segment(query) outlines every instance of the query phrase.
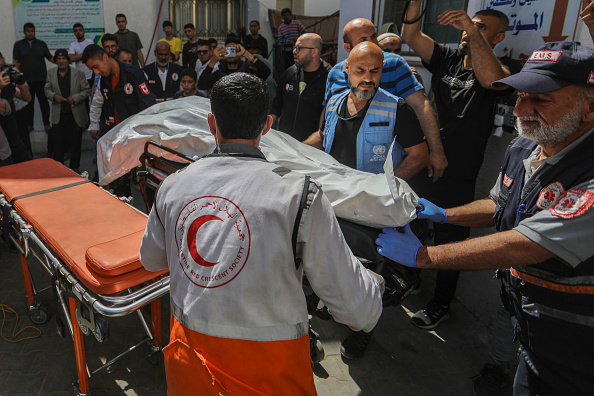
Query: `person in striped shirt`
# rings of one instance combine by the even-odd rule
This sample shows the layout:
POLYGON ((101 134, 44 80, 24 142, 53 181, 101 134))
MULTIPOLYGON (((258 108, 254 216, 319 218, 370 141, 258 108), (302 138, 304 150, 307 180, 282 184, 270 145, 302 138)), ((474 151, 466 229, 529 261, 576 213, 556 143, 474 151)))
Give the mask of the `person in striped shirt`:
POLYGON ((294 64, 293 53, 293 47, 298 37, 307 32, 302 23, 298 20, 294 19, 291 11, 289 8, 285 8, 280 12, 284 22, 278 27, 277 43, 281 46, 283 61, 283 69, 285 70, 294 64))

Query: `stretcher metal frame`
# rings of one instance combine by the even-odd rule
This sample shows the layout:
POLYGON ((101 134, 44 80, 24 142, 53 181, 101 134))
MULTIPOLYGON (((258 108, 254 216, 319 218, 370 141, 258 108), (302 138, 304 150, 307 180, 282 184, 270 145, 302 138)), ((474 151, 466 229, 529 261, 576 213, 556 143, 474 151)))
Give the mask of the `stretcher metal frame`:
MULTIPOLYGON (((156 274, 155 279, 110 295, 100 294, 89 289, 44 241, 29 222, 14 208, 4 195, 0 193, 0 207, 4 224, 10 223, 8 234, 9 242, 19 251, 30 318, 34 323, 41 324, 47 322, 49 315, 48 311, 35 301, 35 295, 44 290, 37 290, 29 269, 29 257, 35 258, 51 277, 51 287, 57 298, 57 310, 56 315, 65 320, 74 344, 77 368, 77 377, 73 382, 75 395, 90 395, 89 379, 99 371, 109 366, 132 351, 144 345, 147 349, 148 359, 152 364, 159 364, 162 340, 161 298, 169 293, 169 274, 161 275, 156 274), (87 366, 83 337, 83 328, 86 335, 94 334, 98 341, 103 342, 106 338, 105 329, 101 325, 100 317, 118 317, 137 312, 146 336, 136 344, 92 371, 87 366), (150 304, 151 311, 151 327, 147 322, 139 309, 150 304), (88 318, 81 314, 83 307, 87 308, 88 318)), ((63 337, 65 333, 64 323, 57 319, 58 334, 63 337)), ((100 189, 97 193, 109 193, 100 189)))

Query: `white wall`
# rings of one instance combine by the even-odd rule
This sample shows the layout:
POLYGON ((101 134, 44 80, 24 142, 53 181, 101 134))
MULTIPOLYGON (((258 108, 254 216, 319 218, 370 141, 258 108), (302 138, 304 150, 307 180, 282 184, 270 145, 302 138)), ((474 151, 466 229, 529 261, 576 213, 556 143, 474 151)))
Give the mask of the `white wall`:
POLYGON ((340 0, 323 0, 325 1, 317 0, 306 0, 304 6, 304 14, 308 16, 321 16, 330 15, 339 10, 340 6, 340 0))
POLYGON ((0 40, 0 51, 5 58, 7 63, 12 63, 12 51, 13 45, 16 40, 15 36, 15 32, 12 1, 0 1, 0 36, 3 40, 0 40))
MULTIPOLYGON (((247 34, 249 34, 249 22, 253 20, 258 20, 261 26, 260 33, 263 37, 265 37, 268 43, 268 51, 270 52, 275 41, 273 35, 268 16, 268 9, 276 9, 276 0, 247 0, 246 3, 244 27, 246 25, 247 34)), ((271 55, 268 60, 272 65, 273 61, 273 56, 271 55)))
POLYGON ((341 61, 347 58, 348 54, 343 46, 342 30, 347 23, 356 18, 366 18, 372 20, 373 0, 340 0, 340 12, 341 10, 338 36, 338 61, 341 61))

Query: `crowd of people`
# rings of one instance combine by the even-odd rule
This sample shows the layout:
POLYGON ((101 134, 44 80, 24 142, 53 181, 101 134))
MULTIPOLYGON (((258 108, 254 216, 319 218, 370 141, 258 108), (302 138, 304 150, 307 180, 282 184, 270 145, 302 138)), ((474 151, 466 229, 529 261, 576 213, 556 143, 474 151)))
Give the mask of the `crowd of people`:
MULTIPOLYGON (((171 270, 172 319, 171 342, 164 352, 170 394, 186 394, 198 386, 213 394, 223 391, 274 393, 275 388, 315 395, 310 367, 307 313, 319 313, 307 305, 301 285, 303 274, 335 320, 353 329, 341 345, 341 354, 349 360, 364 356, 381 312, 382 277, 364 270, 345 243, 330 206, 318 183, 268 163, 258 148, 259 140, 272 126, 307 145, 323 150, 341 164, 370 173, 390 173, 407 182, 420 197, 418 218, 434 222, 434 246, 423 246, 407 225, 403 230, 385 229, 376 241, 379 253, 403 266, 438 269, 434 297, 410 319, 414 326, 432 330, 448 317, 461 269, 495 269, 502 282, 502 303, 498 310, 487 361, 474 383, 475 395, 497 394, 511 373, 519 346, 521 352, 513 394, 586 394, 592 390, 594 306, 594 251, 590 251, 590 208, 594 202, 594 168, 590 151, 594 142, 594 50, 573 42, 553 42, 536 49, 524 66, 509 57, 497 57, 492 49, 505 38, 509 17, 493 9, 479 11, 471 17, 463 10, 448 10, 439 15, 439 23, 458 29, 463 35, 457 50, 441 44, 421 31, 419 22, 403 23, 401 35, 388 33, 378 36, 373 22, 359 17, 345 24, 341 35, 349 58, 333 66, 321 59, 323 38, 307 29, 284 8, 277 38, 285 69, 277 82, 272 79, 266 38, 259 34, 260 22, 251 21, 245 38, 229 35, 220 47, 216 39, 199 39, 194 24, 185 24, 186 43, 174 36, 171 21, 162 22, 165 37, 154 46, 154 63, 146 64, 139 35, 127 29, 126 15, 116 15, 117 33, 102 35, 100 46, 85 38, 84 26, 74 24, 74 43, 51 54, 44 42, 36 39, 34 25, 24 24, 25 38, 14 43, 13 68, 7 68, 1 53, 0 165, 29 160, 32 103, 37 97, 48 138, 48 153, 63 163, 68 151, 70 168, 79 171, 81 135, 85 127, 96 140, 130 116, 158 102, 193 96, 210 97, 212 112, 208 120, 218 151, 165 180, 157 193, 140 252, 142 264, 149 270, 171 270), (507 150, 498 180, 487 198, 474 201, 476 181, 493 124, 495 100, 515 101, 518 136, 507 150), (242 263, 230 287, 199 285, 184 270, 183 258, 211 268, 221 262, 242 263), (417 54, 430 74, 431 104, 418 74, 400 55, 404 42, 417 54), (208 197, 223 197, 231 222, 207 211, 201 218, 189 205, 217 206, 208 197), (469 240, 470 228, 495 226, 499 233, 469 240), (222 226, 206 228, 196 243, 197 230, 208 221, 219 219, 222 226), (208 247, 211 264, 198 254, 199 247, 208 247), (248 367, 235 358, 242 355, 254 357, 248 367), (212 368, 226 370, 213 382, 212 368), (58 65, 47 72, 44 59, 58 65), (286 238, 283 243, 269 244, 272 238, 286 238), (240 229, 250 224, 247 239, 240 229), (184 225, 176 224, 185 212, 184 225), (199 189, 191 181, 201 178, 199 189), (282 290, 269 286, 281 282, 282 290), (205 309, 205 305, 229 308, 205 309)), ((581 16, 594 38, 594 2, 584 0, 581 16)), ((421 13, 421 0, 411 0, 404 19, 414 22, 421 13)), ((129 194, 129 179, 124 176, 115 182, 116 194, 129 194)))

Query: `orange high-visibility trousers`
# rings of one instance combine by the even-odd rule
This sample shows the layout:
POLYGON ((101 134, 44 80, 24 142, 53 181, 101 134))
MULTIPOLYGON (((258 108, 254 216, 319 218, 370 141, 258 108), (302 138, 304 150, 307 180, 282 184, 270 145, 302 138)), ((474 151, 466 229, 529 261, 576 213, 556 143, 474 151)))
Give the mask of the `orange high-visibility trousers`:
POLYGON ((294 340, 282 341, 255 341, 225 338, 206 335, 188 329, 171 315, 171 333, 169 345, 163 349, 168 391, 168 396, 208 395, 316 395, 309 349, 309 335, 294 340))

